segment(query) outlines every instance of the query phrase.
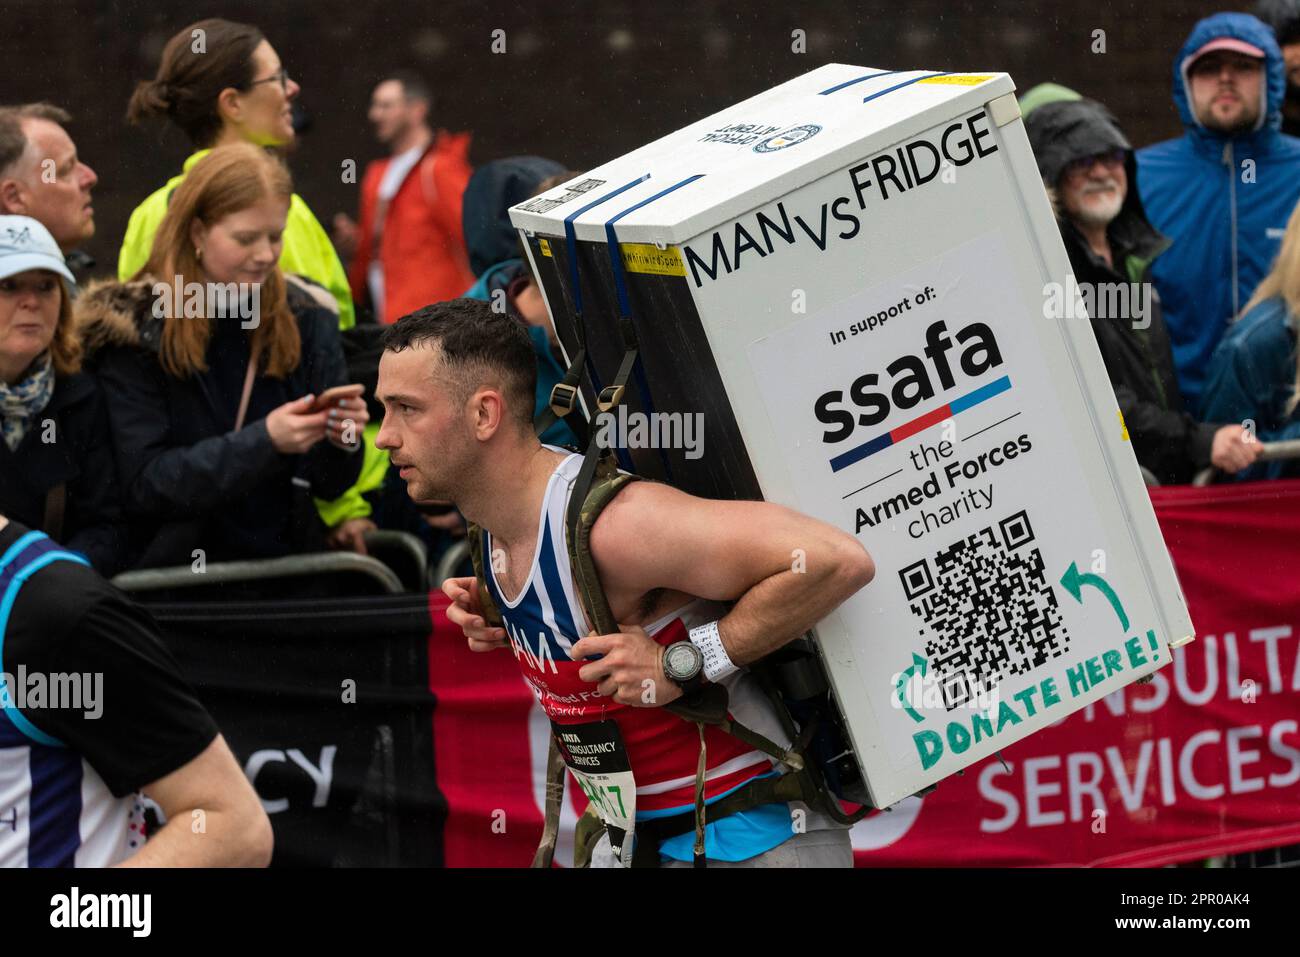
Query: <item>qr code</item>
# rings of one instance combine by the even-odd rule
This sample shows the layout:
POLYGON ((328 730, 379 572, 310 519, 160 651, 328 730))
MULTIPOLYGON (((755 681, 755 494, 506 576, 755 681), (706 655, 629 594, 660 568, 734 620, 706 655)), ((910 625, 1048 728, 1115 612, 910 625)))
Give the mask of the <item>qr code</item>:
POLYGON ((936 552, 932 559, 923 559, 899 571, 903 587, 913 613, 921 619, 927 662, 942 688, 948 711, 966 703, 975 694, 992 690, 1000 678, 1026 672, 1067 651, 1069 639, 1054 593, 1045 579, 1043 558, 1034 543, 1034 533, 1024 510, 936 552))

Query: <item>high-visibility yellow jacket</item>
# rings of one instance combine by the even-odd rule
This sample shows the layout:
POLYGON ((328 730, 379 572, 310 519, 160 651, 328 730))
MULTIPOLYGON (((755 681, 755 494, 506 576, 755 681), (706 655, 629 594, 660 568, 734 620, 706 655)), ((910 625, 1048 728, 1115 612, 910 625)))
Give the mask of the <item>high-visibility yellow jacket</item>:
MULTIPOLYGON (((303 275, 327 289, 338 302, 341 330, 355 326, 355 313, 347 276, 327 234, 306 203, 296 193, 292 196, 284 236, 280 266, 283 271, 303 275)), ((172 193, 186 175, 210 150, 204 149, 193 153, 183 164, 183 171, 145 199, 132 213, 119 255, 118 276, 123 281, 130 279, 142 268, 148 259, 156 232, 166 212, 172 193)))
POLYGON ((362 498, 364 494, 380 487, 385 480, 390 465, 389 454, 375 447, 375 440, 381 423, 371 422, 363 430, 363 465, 356 483, 337 499, 331 501, 315 498, 316 508, 326 526, 332 528, 351 518, 364 518, 372 515, 373 510, 369 502, 362 498))

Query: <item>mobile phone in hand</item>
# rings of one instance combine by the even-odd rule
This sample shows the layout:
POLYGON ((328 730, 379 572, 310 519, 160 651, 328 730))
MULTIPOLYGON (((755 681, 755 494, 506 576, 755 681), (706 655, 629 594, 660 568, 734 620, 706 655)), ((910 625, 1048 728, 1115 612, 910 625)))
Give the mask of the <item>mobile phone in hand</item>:
POLYGON ((309 411, 313 413, 324 411, 336 405, 340 400, 360 397, 364 392, 364 385, 357 383, 342 385, 329 388, 317 396, 309 411))

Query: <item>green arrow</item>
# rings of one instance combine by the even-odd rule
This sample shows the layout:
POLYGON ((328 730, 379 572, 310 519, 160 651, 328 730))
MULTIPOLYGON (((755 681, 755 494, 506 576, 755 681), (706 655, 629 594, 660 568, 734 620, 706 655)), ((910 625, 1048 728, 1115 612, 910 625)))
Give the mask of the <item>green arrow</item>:
POLYGON ((895 689, 903 709, 915 719, 918 723, 924 720, 920 714, 913 709, 902 692, 902 690, 909 681, 911 676, 916 673, 918 668, 921 676, 926 674, 927 664, 926 660, 913 652, 913 664, 900 673, 895 683, 895 689))
POLYGON ((1118 617, 1125 632, 1129 630, 1129 620, 1118 596, 1112 588, 1101 576, 1091 573, 1079 573, 1076 563, 1072 562, 1060 583, 1078 602, 1082 603, 1082 586, 1089 585, 1095 587, 1107 598, 1118 617))

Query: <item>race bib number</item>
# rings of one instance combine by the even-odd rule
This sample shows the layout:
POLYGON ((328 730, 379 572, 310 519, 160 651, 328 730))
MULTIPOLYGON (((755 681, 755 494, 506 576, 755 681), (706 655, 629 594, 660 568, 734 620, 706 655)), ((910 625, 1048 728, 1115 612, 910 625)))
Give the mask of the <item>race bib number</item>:
POLYGON ((576 725, 560 725, 552 722, 552 728, 562 756, 569 770, 606 826, 612 848, 623 865, 630 866, 634 849, 633 834, 635 822, 636 786, 627 753, 617 725, 612 719, 576 725))

